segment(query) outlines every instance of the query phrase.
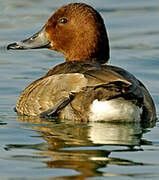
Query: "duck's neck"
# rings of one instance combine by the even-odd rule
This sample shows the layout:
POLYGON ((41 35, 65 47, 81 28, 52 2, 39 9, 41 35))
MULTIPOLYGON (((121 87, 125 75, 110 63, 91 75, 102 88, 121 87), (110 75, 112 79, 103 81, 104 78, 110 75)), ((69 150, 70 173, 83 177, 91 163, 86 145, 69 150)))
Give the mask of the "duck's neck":
POLYGON ((88 61, 94 63, 98 63, 103 64, 108 62, 109 58, 109 53, 105 54, 106 53, 95 53, 90 55, 84 56, 83 54, 79 55, 77 55, 73 56, 73 54, 70 56, 65 56, 66 58, 66 62, 77 61, 88 61))

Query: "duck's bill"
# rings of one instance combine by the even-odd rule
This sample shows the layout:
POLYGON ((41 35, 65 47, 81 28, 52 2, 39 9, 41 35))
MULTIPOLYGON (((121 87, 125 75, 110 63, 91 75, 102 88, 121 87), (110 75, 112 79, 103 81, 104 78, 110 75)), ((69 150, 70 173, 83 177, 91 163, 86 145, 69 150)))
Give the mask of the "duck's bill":
POLYGON ((34 49, 45 48, 49 48, 51 43, 50 42, 46 36, 45 29, 45 27, 43 27, 40 31, 29 38, 25 40, 23 40, 19 42, 13 43, 8 45, 7 48, 8 50, 12 49, 10 50, 19 50, 34 49))

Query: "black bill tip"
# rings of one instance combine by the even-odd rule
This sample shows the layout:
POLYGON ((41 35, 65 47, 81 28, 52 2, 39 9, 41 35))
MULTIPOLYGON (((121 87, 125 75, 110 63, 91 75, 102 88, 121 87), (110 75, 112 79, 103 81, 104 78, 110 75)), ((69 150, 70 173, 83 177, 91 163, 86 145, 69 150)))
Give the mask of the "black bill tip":
POLYGON ((17 49, 22 50, 25 48, 21 46, 16 43, 11 43, 13 44, 9 44, 7 47, 7 50, 19 50, 17 49))

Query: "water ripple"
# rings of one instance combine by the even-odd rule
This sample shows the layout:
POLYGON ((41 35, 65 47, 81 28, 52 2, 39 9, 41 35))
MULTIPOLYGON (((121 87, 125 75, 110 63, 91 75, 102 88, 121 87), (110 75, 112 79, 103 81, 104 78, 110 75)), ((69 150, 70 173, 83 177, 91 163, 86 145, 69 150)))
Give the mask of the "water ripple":
POLYGON ((5 45, 1 46, 0 47, 0 53, 7 53, 7 46, 5 45))
POLYGON ((159 11, 159 7, 155 6, 150 6, 148 7, 132 7, 118 8, 97 8, 98 11, 103 12, 110 13, 114 12, 112 13, 116 12, 114 13, 130 12, 132 11, 133 12, 145 12, 143 13, 148 12, 157 12, 159 11))

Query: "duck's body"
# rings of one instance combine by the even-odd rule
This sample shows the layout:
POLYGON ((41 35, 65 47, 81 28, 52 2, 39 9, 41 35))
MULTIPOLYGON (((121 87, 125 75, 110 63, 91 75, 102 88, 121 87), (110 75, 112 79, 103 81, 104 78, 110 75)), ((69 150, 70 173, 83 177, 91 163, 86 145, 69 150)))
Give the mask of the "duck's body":
POLYGON ((134 121, 142 119, 146 120, 149 119, 153 119, 153 103, 150 96, 143 85, 132 75, 126 71, 120 68, 114 66, 102 65, 96 63, 73 61, 75 62, 67 62, 59 65, 50 70, 45 76, 29 85, 22 93, 19 98, 16 109, 20 114, 31 115, 40 115, 42 117, 50 116, 65 119, 70 119, 86 121, 98 121, 96 120, 112 121, 116 120, 121 121, 134 121), (147 104, 147 99, 149 99, 149 107, 147 104))
POLYGON ((128 72, 118 67, 106 65, 103 65, 104 61, 107 61, 109 57, 109 44, 105 28, 102 19, 98 13, 91 7, 81 3, 75 3, 61 8, 50 18, 42 30, 32 37, 17 44, 12 44, 8 46, 8 49, 23 49, 47 47, 62 52, 66 57, 66 62, 57 66, 52 69, 43 77, 30 84, 22 93, 19 98, 16 107, 17 112, 24 115, 39 115, 42 117, 55 117, 64 119, 68 119, 84 121, 96 121, 100 120, 105 121, 152 121, 156 119, 155 107, 151 97, 144 85, 128 72), (77 23, 77 27, 73 27, 78 17, 75 16, 79 13, 85 24, 82 30, 76 33, 76 30, 80 27, 80 22, 77 23), (65 34, 68 31, 67 37, 63 34, 61 38, 61 33, 65 34), (75 41, 70 39, 73 34, 75 41), (85 21, 89 18, 90 23, 85 21), (85 37, 86 30, 89 30, 85 37), (67 20, 72 29, 67 24, 67 20), (84 42, 88 37, 88 42, 84 42), (81 44, 82 40, 85 44, 81 44), (86 13, 88 17, 85 17, 86 13))

